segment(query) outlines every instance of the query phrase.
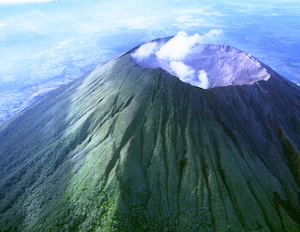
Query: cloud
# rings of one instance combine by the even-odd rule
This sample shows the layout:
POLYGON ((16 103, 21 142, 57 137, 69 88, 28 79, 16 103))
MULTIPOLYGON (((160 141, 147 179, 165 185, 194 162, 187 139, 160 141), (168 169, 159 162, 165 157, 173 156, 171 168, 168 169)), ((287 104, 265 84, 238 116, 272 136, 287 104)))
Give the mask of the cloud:
POLYGON ((210 43, 220 36, 223 32, 222 30, 218 30, 214 29, 205 34, 201 36, 197 33, 189 37, 186 32, 180 32, 175 36, 167 41, 161 42, 154 41, 142 45, 137 49, 131 53, 131 57, 141 66, 147 68, 156 68, 160 67, 167 71, 171 74, 176 76, 182 81, 201 88, 205 89, 209 88, 209 80, 207 74, 204 70, 198 70, 192 67, 188 62, 189 59, 187 57, 191 56, 195 53, 199 53, 202 48, 202 43, 210 43))
POLYGON ((24 3, 39 2, 43 2, 58 1, 56 0, 0 0, 0 4, 16 3, 24 3))
POLYGON ((2 82, 11 82, 16 80, 15 76, 5 75, 7 76, 2 76, 1 81, 2 82))
POLYGON ((192 16, 190 15, 183 15, 175 19, 175 21, 180 22, 186 22, 191 20, 192 18, 192 16))

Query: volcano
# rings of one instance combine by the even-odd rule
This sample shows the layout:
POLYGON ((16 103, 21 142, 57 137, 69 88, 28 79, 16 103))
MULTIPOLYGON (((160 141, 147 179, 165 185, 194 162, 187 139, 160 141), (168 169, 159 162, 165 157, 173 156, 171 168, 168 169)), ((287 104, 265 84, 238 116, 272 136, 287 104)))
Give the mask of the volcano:
POLYGON ((184 63, 188 79, 202 77, 196 82, 202 84, 205 71, 208 85, 206 89, 184 82, 185 78, 176 76, 179 72, 171 62, 184 62, 178 59, 159 67, 144 67, 134 57, 140 47, 98 66, 91 72, 69 84, 51 92, 12 118, 0 125, 0 231, 242 231, 300 231, 300 88, 247 54, 227 46, 203 45, 199 58, 203 63, 184 63))

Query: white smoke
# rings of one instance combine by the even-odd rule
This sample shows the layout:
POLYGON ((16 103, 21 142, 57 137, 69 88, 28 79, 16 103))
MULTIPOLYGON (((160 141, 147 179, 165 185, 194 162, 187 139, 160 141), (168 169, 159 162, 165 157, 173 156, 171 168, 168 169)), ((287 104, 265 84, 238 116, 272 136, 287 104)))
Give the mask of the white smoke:
POLYGON ((198 42, 200 42, 201 38, 202 37, 197 34, 196 34, 192 36, 188 36, 187 33, 183 32, 179 32, 176 36, 171 39, 157 52, 156 51, 156 55, 159 60, 171 60, 169 61, 178 60, 183 60, 189 52, 194 45, 198 42))
POLYGON ((151 42, 144 44, 137 49, 137 50, 131 55, 138 60, 140 60, 145 59, 145 58, 150 56, 154 51, 157 46, 157 43, 155 42, 151 42))
POLYGON ((182 80, 183 82, 187 82, 191 79, 188 77, 193 76, 194 76, 195 72, 196 71, 186 65, 182 62, 177 61, 174 61, 170 62, 170 67, 176 76, 178 76, 180 80, 182 80))
POLYGON ((201 70, 199 71, 198 80, 200 81, 199 86, 200 87, 204 89, 205 89, 209 88, 209 81, 206 73, 205 70, 201 70))
POLYGON ((160 67, 164 69, 173 75, 177 76, 180 80, 186 83, 205 89, 209 88, 209 81, 205 70, 196 70, 186 63, 186 57, 187 57, 195 52, 195 50, 199 51, 199 47, 201 44, 213 41, 217 38, 223 33, 222 30, 216 30, 214 29, 202 36, 196 33, 195 35, 190 36, 185 32, 180 32, 174 37, 165 43, 153 42, 147 43, 142 45, 136 50, 131 54, 132 58, 138 63, 143 63, 143 66, 150 68, 155 68, 160 67))

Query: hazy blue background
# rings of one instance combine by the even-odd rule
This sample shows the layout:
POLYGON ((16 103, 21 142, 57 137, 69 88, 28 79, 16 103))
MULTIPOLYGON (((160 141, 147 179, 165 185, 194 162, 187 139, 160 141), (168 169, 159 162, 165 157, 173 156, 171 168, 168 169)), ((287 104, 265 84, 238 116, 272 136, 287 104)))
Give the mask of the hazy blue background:
POLYGON ((300 84, 300 0, 294 0, 249 0, 244 2, 220 0, 209 1, 189 0, 125 0, 62 0, 33 2, 13 3, 19 0, 0 0, 0 121, 7 118, 28 105, 38 96, 69 82, 85 73, 100 63, 127 51, 140 43, 160 37, 172 36, 181 31, 185 31, 190 35, 195 33, 204 34, 213 29, 222 29, 223 33, 214 42, 230 45, 249 53, 295 83, 300 84))

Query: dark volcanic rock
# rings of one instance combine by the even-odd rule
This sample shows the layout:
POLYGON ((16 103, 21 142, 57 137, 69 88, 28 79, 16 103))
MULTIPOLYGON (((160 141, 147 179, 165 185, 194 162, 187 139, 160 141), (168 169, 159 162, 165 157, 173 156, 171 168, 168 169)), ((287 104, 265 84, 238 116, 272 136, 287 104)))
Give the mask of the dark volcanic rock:
POLYGON ((144 69, 132 62, 128 53, 98 67, 84 77, 47 95, 31 106, 0 126, 0 231, 193 231, 299 231, 300 205, 300 90, 297 86, 266 67, 271 76, 268 81, 260 81, 250 85, 220 87, 204 90, 185 83, 161 69, 144 69))

